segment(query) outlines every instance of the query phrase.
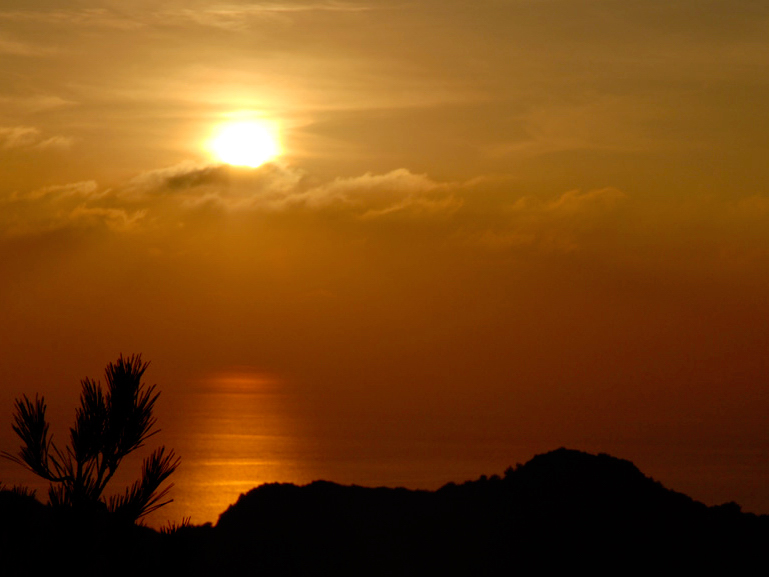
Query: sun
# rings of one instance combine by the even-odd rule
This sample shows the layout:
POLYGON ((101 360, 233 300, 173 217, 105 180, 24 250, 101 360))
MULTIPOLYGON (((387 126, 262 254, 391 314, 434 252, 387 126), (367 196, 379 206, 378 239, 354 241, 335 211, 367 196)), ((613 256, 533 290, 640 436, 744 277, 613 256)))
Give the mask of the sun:
POLYGON ((230 165, 256 168, 280 155, 281 149, 275 128, 265 121, 239 121, 225 124, 220 127, 210 142, 209 146, 214 155, 222 162, 230 165))

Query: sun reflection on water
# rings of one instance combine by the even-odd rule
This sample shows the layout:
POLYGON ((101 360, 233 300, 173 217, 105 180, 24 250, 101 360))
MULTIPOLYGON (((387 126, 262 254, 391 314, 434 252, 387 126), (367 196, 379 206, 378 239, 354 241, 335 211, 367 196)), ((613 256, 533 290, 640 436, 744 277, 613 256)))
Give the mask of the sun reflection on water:
POLYGON ((157 523, 163 524, 163 519, 180 519, 191 515, 193 523, 212 522, 241 494, 262 483, 297 478, 297 421, 291 417, 289 394, 276 378, 244 369, 216 375, 174 399, 171 430, 178 433, 165 438, 182 458, 182 465, 174 476, 173 503, 159 513, 157 523))
MULTIPOLYGON (((183 463, 173 476, 172 503, 146 518, 147 524, 157 528, 190 517, 193 524, 216 523, 220 515, 244 493, 264 483, 281 482, 304 484, 320 479, 346 484, 436 489, 448 481, 461 481, 476 477, 481 473, 502 473, 506 467, 515 462, 515 455, 533 456, 532 447, 514 447, 507 438, 485 439, 481 445, 466 437, 444 438, 403 436, 381 433, 376 426, 374 437, 354 427, 319 427, 317 398, 304 396, 278 379, 252 370, 243 369, 221 373, 187 388, 164 391, 164 410, 158 421, 163 424, 162 442, 176 451, 183 463)), ((340 425, 334 415, 324 414, 322 423, 340 425)), ((376 419, 369 415, 361 418, 376 419)))

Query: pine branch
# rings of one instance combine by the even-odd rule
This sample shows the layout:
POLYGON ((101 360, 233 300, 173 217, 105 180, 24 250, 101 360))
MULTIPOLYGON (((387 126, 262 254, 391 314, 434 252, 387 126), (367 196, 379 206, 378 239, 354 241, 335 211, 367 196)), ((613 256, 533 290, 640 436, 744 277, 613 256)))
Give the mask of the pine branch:
POLYGON ((135 519, 140 518, 171 502, 172 500, 161 502, 173 485, 172 484, 157 492, 160 486, 176 469, 180 465, 180 460, 172 450, 166 455, 164 445, 152 453, 143 463, 141 479, 128 488, 123 495, 111 497, 108 504, 109 510, 119 515, 135 519))
POLYGON ((49 426, 45 418, 46 406, 44 397, 36 397, 34 403, 25 395, 20 399, 16 399, 15 406, 13 429, 23 442, 18 455, 13 455, 4 451, 1 455, 19 464, 45 479, 52 481, 56 480, 56 476, 51 472, 49 464, 51 447, 56 450, 49 435, 49 426))
POLYGON ((42 396, 33 402, 25 396, 16 400, 13 429, 23 442, 18 456, 3 452, 3 456, 21 465, 50 482, 49 497, 51 504, 72 507, 83 511, 104 507, 133 522, 171 501, 163 501, 172 485, 160 490, 160 485, 176 470, 180 461, 171 450, 167 455, 163 446, 144 461, 141 479, 128 488, 124 495, 105 499, 101 496, 125 456, 142 446, 147 439, 157 433, 153 411, 159 395, 155 385, 147 387, 140 381, 149 364, 142 361, 140 354, 125 358, 121 354, 116 363, 110 363, 105 370, 106 390, 96 381, 83 379, 79 407, 76 412, 74 426, 70 428, 70 444, 61 452, 53 443, 45 417, 46 406, 42 396))

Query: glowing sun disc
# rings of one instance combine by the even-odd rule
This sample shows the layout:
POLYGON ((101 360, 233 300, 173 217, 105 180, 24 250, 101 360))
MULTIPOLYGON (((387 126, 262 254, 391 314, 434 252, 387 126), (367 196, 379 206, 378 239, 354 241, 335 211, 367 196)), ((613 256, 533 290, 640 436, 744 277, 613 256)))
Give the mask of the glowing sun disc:
POLYGON ((237 166, 256 167, 274 158, 280 154, 280 147, 274 133, 266 123, 247 121, 228 124, 221 128, 210 144, 211 149, 218 159, 224 163, 237 166))

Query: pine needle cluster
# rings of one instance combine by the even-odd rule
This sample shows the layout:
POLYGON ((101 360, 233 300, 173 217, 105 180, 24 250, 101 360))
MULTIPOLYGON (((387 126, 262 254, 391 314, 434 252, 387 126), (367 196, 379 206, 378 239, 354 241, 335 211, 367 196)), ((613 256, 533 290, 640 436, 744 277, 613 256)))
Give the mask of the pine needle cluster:
POLYGON ((82 389, 74 426, 70 428, 70 443, 62 450, 54 444, 45 415, 46 407, 44 398, 36 396, 34 402, 25 395, 15 401, 13 429, 23 442, 17 456, 3 451, 3 456, 21 465, 49 482, 49 500, 52 505, 70 507, 79 512, 105 509, 119 517, 134 522, 173 500, 164 500, 172 485, 160 488, 162 484, 178 467, 180 459, 162 445, 143 461, 142 477, 121 494, 105 497, 103 492, 122 461, 127 455, 144 446, 146 440, 157 433, 153 409, 159 395, 155 385, 147 387, 141 380, 149 364, 136 355, 125 358, 121 355, 117 361, 108 365, 105 371, 106 389, 100 383, 87 378, 82 381, 82 389))

